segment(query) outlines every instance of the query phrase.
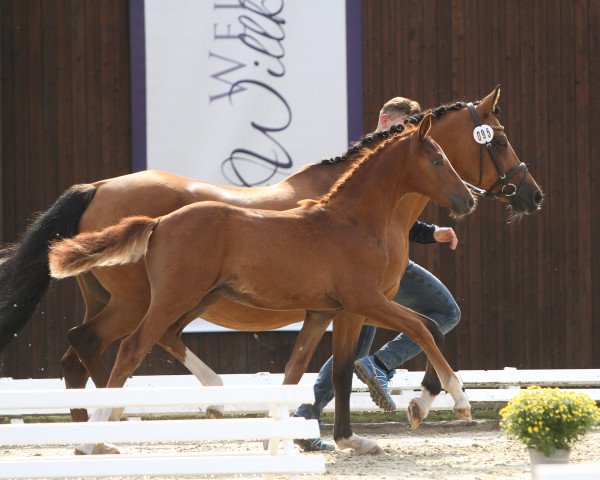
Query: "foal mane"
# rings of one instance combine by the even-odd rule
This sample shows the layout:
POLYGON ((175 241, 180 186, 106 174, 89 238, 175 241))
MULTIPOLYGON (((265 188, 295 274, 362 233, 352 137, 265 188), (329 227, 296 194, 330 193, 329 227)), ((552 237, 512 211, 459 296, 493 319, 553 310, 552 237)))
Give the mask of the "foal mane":
MULTIPOLYGON (((331 161, 325 160, 321 163, 334 163, 347 160, 351 158, 354 163, 332 186, 328 192, 316 199, 308 199, 299 201, 298 204, 302 206, 322 205, 329 202, 331 199, 363 165, 387 146, 399 139, 407 136, 417 130, 417 129, 412 123, 392 125, 389 129, 363 137, 361 141, 349 148, 347 152, 341 157, 337 157, 331 161)), ((419 121, 424 117, 424 114, 419 121)))

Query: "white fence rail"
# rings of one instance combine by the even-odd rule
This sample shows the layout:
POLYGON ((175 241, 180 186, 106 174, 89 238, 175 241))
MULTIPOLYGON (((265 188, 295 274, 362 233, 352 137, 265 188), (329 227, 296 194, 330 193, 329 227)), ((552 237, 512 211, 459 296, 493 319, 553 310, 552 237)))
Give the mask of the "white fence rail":
MULTIPOLYGON (((299 403, 314 401, 313 389, 306 385, 290 386, 171 387, 88 390, 43 389, 27 390, 7 390, 5 380, 0 395, 0 411, 10 414, 22 409, 39 412, 50 409, 67 409, 71 407, 105 407, 110 406, 155 408, 172 407, 184 408, 214 405, 252 406, 254 411, 259 410, 270 413, 273 418, 255 418, 200 420, 178 420, 127 422, 9 424, 0 425, 0 445, 36 445, 40 446, 87 443, 191 442, 233 440, 269 440, 269 450, 251 453, 218 451, 211 450, 209 454, 169 454, 80 456, 54 457, 0 457, 0 478, 35 478, 133 476, 179 476, 217 474, 278 474, 321 473, 325 471, 324 460, 321 455, 307 455, 299 453, 291 440, 295 438, 313 438, 320 435, 317 421, 290 417, 290 410, 295 408, 299 403)), ((54 382, 44 382, 46 386, 54 382)))
POLYGON ((596 463, 583 463, 581 464, 564 464, 559 465, 545 464, 534 466, 532 474, 533 480, 596 480, 600 479, 600 464, 596 463))
MULTIPOLYGON (((585 392, 595 400, 600 401, 600 369, 517 370, 511 367, 503 370, 468 370, 457 372, 466 389, 466 393, 471 402, 486 403, 499 403, 508 401, 513 397, 518 389, 530 385, 561 387, 585 392)), ((418 395, 423 372, 410 372, 399 369, 390 382, 390 388, 398 409, 405 409, 412 398, 418 395)), ((180 388, 198 386, 198 380, 191 375, 178 375, 176 376, 143 376, 130 378, 127 382, 126 387, 180 388)), ((282 384, 283 374, 258 373, 254 374, 222 375, 225 386, 242 387, 252 385, 274 386, 282 384)), ((16 380, 8 378, 0 379, 0 393, 4 394, 5 390, 27 390, 64 389, 64 382, 60 379, 16 380)), ((186 406, 176 405, 148 405, 126 406, 125 414, 134 415, 160 413, 197 413, 203 411, 202 405, 190 404, 186 406)), ((371 401, 365 385, 354 375, 352 388, 351 411, 376 411, 380 409, 371 401)), ((224 413, 234 413, 260 411, 260 407, 253 405, 250 397, 244 396, 245 404, 225 405, 224 413)), ((49 403, 44 411, 27 409, 26 404, 22 404, 20 409, 11 410, 13 415, 40 413, 52 414, 57 413, 68 413, 68 409, 52 407, 49 403)), ((432 408, 438 410, 451 410, 454 403, 449 395, 442 392, 435 401, 432 408)), ((312 387, 316 379, 317 373, 306 373, 299 384, 312 387)), ((324 410, 333 412, 333 401, 324 410)), ((94 390, 93 384, 89 382, 88 389, 94 390)), ((158 395, 157 391, 151 396, 158 395)))

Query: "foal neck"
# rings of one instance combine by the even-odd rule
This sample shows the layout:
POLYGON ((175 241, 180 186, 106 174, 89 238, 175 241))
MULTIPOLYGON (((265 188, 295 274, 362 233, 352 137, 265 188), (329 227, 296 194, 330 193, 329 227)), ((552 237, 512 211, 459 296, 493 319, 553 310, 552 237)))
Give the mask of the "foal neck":
POLYGON ((343 175, 332 187, 328 193, 315 202, 316 206, 329 211, 340 217, 365 224, 371 227, 380 226, 386 226, 391 220, 395 212, 397 204, 401 197, 412 190, 406 183, 404 179, 408 167, 407 162, 410 156, 410 135, 398 133, 382 141, 371 150, 355 157, 352 162, 352 168, 343 175))

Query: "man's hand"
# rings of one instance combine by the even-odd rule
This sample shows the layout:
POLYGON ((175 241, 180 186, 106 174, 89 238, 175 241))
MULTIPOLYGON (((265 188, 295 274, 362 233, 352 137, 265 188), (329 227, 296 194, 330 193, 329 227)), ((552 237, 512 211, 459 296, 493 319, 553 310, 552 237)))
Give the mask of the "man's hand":
POLYGON ((458 243, 458 239, 452 227, 440 227, 436 226, 433 236, 436 241, 440 243, 450 243, 449 247, 453 250, 457 249, 456 248, 458 243))

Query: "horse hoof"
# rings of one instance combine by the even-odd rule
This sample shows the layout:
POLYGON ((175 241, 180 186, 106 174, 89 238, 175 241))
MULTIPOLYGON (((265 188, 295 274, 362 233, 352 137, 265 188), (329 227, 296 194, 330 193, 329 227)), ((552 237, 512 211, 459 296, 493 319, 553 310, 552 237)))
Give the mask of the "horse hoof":
POLYGON ((94 455, 115 454, 119 454, 120 452, 116 446, 109 444, 100 443, 98 444, 85 444, 75 447, 74 451, 76 455, 94 455))
POLYGON ((208 406, 206 410, 205 417, 211 419, 221 419, 224 417, 223 408, 222 406, 208 406))
POLYGON ((415 399, 412 399, 408 405, 407 414, 412 430, 416 430, 420 425, 425 417, 421 409, 421 407, 415 399))
POLYGON ((371 455, 376 456, 380 455, 384 455, 387 453, 378 445, 374 445, 370 450, 363 452, 357 452, 358 454, 365 455, 371 455))
POLYGON ((342 438, 336 441, 336 443, 340 449, 344 449, 348 448, 353 449, 355 454, 360 455, 380 455, 385 454, 384 450, 373 440, 353 434, 350 438, 342 438))
POLYGON ((459 419, 464 420, 472 420, 471 411, 471 407, 466 407, 468 408, 455 408, 454 410, 459 419))

